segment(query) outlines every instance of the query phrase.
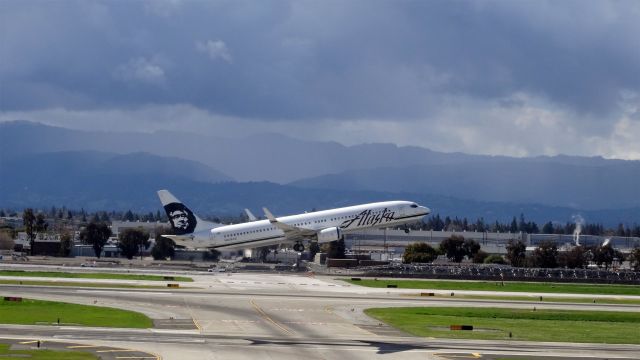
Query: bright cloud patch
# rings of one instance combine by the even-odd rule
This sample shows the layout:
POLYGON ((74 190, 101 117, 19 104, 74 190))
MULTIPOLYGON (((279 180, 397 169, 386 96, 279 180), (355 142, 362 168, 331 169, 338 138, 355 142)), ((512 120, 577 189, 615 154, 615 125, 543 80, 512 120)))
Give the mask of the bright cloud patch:
POLYGON ((205 42, 196 42, 196 49, 201 52, 205 53, 210 59, 215 60, 219 59, 227 62, 228 63, 232 63, 233 59, 229 50, 224 42, 220 40, 209 40, 205 42))
POLYGON ((149 60, 142 58, 136 58, 116 68, 114 75, 117 79, 129 82, 129 81, 140 82, 159 85, 164 84, 165 80, 165 72, 162 67, 149 60))

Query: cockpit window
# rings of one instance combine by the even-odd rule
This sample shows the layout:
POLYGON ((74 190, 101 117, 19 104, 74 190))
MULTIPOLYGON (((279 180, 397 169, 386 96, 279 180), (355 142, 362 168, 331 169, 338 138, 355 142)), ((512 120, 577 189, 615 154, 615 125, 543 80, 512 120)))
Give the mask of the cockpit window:
POLYGON ((419 206, 416 204, 411 204, 410 207, 412 208, 416 208, 419 206))

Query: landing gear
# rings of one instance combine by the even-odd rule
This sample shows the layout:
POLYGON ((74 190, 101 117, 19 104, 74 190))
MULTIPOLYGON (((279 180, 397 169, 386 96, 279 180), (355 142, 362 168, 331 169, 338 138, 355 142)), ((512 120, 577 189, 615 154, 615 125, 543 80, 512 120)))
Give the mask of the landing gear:
POLYGON ((294 251, 299 252, 303 252, 304 250, 304 245, 300 242, 296 242, 293 247, 294 251))
POLYGON ((407 235, 408 234, 410 233, 410 229, 409 228, 405 228, 404 231, 407 235))

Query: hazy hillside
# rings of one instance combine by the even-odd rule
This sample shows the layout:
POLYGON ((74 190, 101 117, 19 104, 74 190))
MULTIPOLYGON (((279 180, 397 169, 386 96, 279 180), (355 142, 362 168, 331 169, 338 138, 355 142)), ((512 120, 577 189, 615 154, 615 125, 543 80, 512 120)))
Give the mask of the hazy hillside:
POLYGON ((351 190, 370 190, 437 194, 481 201, 489 201, 531 203, 587 209, 622 208, 640 206, 640 186, 638 182, 640 178, 640 162, 618 162, 610 164, 582 166, 549 162, 513 162, 508 164, 500 163, 482 163, 450 164, 356 170, 297 181, 291 184, 299 187, 351 190))
POLYGON ((184 181, 201 181, 211 183, 229 181, 233 179, 213 169, 193 161, 141 153, 122 155, 98 152, 59 152, 57 153, 32 154, 0 162, 0 206, 20 208, 28 206, 47 206, 56 204, 97 209, 113 209, 126 207, 140 208, 149 195, 146 193, 162 184, 184 181))
POLYGON ((0 123, 0 157, 11 158, 18 154, 43 152, 89 150, 117 153, 147 152, 163 156, 172 156, 198 161, 222 172, 240 181, 269 181, 281 183, 347 171, 385 167, 408 167, 418 165, 448 165, 466 167, 471 163, 480 166, 491 165, 507 167, 513 164, 524 164, 552 163, 582 166, 597 166, 607 164, 629 163, 621 160, 607 160, 597 157, 590 158, 565 156, 528 158, 522 159, 514 158, 471 155, 456 153, 441 153, 418 147, 401 147, 391 144, 367 144, 346 146, 333 142, 316 142, 299 140, 276 134, 265 134, 236 139, 172 132, 142 133, 82 131, 59 128, 23 121, 0 123))
POLYGON ((86 132, 58 128, 25 122, 0 123, 0 207, 61 206, 99 210, 155 210, 160 207, 154 191, 167 187, 188 199, 205 214, 235 214, 248 206, 256 212, 265 204, 281 214, 390 199, 407 199, 421 202, 443 215, 483 217, 488 221, 509 218, 522 212, 532 220, 568 222, 573 214, 581 213, 587 220, 615 224, 620 221, 632 223, 640 220, 640 199, 637 181, 640 177, 640 162, 564 156, 523 159, 440 153, 416 147, 401 147, 385 144, 368 144, 348 147, 329 142, 307 142, 276 135, 255 136, 244 139, 218 139, 204 136, 170 133, 153 134, 86 132), (233 183, 234 179, 293 179, 303 176, 308 178, 293 182, 292 186, 263 182, 233 183), (192 160, 197 157, 210 161, 206 164, 192 160))

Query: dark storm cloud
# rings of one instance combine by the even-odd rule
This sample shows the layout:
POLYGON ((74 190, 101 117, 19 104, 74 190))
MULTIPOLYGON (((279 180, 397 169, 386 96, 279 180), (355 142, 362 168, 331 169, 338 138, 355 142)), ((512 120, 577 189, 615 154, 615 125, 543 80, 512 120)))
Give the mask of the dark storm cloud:
POLYGON ((2 84, 0 104, 2 110, 25 110, 58 107, 77 109, 102 109, 136 107, 146 104, 188 104, 220 114, 261 119, 366 118, 396 119, 428 117, 451 98, 502 99, 519 92, 529 93, 576 112, 601 115, 616 111, 621 91, 640 91, 639 6, 638 2, 573 1, 553 2, 389 1, 245 1, 152 1, 146 2, 2 1, 0 5, 0 78, 2 84))

